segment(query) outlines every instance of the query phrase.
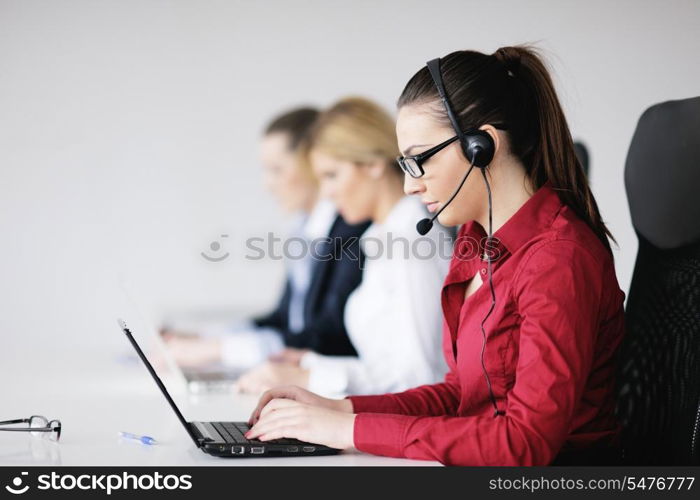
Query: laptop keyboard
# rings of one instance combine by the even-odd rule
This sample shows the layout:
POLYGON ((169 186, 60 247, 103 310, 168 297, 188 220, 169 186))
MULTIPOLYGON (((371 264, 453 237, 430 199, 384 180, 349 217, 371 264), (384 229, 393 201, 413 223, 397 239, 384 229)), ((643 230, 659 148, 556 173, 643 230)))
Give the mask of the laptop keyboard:
MULTIPOLYGON (((226 443, 237 444, 259 444, 264 442, 257 440, 250 440, 244 437, 244 433, 248 431, 250 427, 244 422, 211 422, 204 425, 210 424, 222 438, 226 443)), ((298 444, 302 442, 294 439, 278 439, 266 441, 263 443, 274 444, 298 444)))

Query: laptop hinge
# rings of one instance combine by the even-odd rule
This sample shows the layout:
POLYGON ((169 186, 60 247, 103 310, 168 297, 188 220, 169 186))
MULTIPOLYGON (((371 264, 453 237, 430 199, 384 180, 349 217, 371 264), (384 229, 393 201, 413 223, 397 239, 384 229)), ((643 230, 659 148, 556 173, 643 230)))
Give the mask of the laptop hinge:
POLYGON ((199 438, 199 442, 216 441, 220 440, 219 436, 214 436, 206 427, 202 422, 195 422, 190 423, 195 433, 202 437, 199 438))

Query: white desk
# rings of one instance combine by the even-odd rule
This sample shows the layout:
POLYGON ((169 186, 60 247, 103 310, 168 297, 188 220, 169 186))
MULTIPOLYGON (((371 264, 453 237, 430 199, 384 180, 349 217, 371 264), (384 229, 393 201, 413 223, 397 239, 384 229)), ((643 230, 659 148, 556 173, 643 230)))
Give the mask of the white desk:
MULTIPOLYGON (((379 457, 357 452, 345 453, 335 456, 231 459, 213 458, 197 449, 142 365, 119 362, 112 352, 58 359, 47 350, 31 358, 15 353, 0 353, 0 372, 3 390, 0 420, 40 414, 61 420, 63 429, 60 443, 56 444, 22 433, 0 432, 0 465, 111 465, 120 466, 201 465, 234 466, 265 465, 360 465, 365 466, 440 465, 436 462, 426 462, 379 457), (150 446, 117 437, 118 430, 153 436, 161 444, 150 446)), ((189 395, 171 379, 163 378, 187 420, 246 421, 257 401, 256 397, 236 395, 218 395, 196 396, 189 395)))

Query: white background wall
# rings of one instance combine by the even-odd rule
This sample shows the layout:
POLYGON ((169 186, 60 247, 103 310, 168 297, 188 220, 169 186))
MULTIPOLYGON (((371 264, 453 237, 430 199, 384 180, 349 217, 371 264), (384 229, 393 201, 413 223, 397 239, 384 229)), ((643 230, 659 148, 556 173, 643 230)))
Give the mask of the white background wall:
POLYGON ((616 255, 619 280, 624 291, 629 287, 637 245, 629 217, 623 182, 624 159, 638 116, 651 103, 700 95, 700 3, 696 1, 380 1, 78 1, 0 0, 0 330, 5 354, 27 356, 50 338, 70 347, 124 345, 112 319, 126 309, 119 283, 125 282, 148 312, 184 308, 263 308, 275 301, 282 274, 279 261, 245 262, 242 238, 285 227, 279 212, 261 187, 256 141, 267 119, 282 109, 301 104, 325 105, 349 93, 373 97, 392 109, 405 81, 429 59, 464 47, 491 52, 500 46, 534 41, 547 52, 574 136, 583 139, 591 149, 591 183, 603 215, 621 245, 616 255), (198 254, 222 233, 231 234, 227 244, 234 256, 219 264, 208 263, 198 254))

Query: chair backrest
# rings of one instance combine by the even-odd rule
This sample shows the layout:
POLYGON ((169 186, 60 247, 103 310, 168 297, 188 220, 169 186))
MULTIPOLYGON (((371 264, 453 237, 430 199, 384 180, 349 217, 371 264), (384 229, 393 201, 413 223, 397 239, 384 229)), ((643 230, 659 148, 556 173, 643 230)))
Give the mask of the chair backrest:
POLYGON ((619 359, 617 414, 623 426, 623 450, 625 462, 631 464, 700 464, 700 97, 653 105, 641 116, 630 147, 625 168, 625 183, 633 224, 639 240, 639 247, 626 308, 626 333, 619 359))
POLYGON ((589 165, 590 159, 588 149, 586 145, 581 141, 575 141, 574 146, 575 154, 581 165, 586 175, 589 176, 589 165))

